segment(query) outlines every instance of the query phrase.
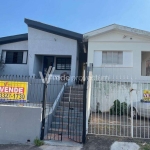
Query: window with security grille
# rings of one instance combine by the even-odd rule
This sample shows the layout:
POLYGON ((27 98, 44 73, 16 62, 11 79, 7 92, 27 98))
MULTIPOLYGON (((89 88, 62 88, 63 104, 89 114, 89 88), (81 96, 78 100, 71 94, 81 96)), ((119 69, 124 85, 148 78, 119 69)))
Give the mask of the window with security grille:
POLYGON ((102 54, 102 64, 123 64, 123 52, 121 51, 103 51, 102 54))
POLYGON ((6 64, 26 64, 27 62, 27 51, 21 51, 23 50, 18 51, 14 51, 10 50, 6 51, 8 50, 5 51, 4 49, 2 52, 2 54, 5 59, 4 59, 6 64))
POLYGON ((71 70, 71 58, 56 58, 56 69, 59 70, 71 70))

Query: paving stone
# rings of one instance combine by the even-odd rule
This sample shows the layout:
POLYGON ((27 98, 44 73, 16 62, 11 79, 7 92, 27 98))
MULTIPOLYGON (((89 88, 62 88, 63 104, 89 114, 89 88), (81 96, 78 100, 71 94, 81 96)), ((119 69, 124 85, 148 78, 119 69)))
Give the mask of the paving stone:
POLYGON ((139 150, 140 146, 139 148, 139 145, 135 144, 137 143, 129 142, 114 142, 111 147, 111 150, 139 150))

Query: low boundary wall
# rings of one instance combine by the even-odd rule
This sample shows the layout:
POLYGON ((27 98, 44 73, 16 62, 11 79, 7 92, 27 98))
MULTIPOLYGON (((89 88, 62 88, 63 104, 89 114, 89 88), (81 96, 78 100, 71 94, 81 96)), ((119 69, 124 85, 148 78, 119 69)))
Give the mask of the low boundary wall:
POLYGON ((41 127, 42 112, 42 108, 38 107, 24 107, 0 105, 0 144, 15 143, 27 143, 27 141, 29 141, 33 144, 34 140, 36 137, 40 139, 41 127))

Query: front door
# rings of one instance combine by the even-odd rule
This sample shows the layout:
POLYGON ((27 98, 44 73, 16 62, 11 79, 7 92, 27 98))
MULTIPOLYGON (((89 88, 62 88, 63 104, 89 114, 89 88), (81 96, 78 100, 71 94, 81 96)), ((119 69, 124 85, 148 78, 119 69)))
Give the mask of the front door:
POLYGON ((54 57, 52 56, 44 56, 43 63, 43 74, 45 77, 48 70, 49 66, 52 66, 53 68, 54 62, 54 57))

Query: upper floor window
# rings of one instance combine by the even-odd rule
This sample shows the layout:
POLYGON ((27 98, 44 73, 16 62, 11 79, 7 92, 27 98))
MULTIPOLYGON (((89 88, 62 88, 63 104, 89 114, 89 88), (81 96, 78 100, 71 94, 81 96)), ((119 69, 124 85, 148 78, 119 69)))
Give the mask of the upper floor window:
POLYGON ((6 50, 7 51, 3 50, 2 55, 3 58, 5 63, 8 64, 26 64, 27 62, 27 51, 23 51, 19 50, 21 51, 6 50))
POLYGON ((71 58, 63 58, 65 57, 62 58, 58 57, 60 58, 56 58, 56 69, 59 70, 71 70, 71 58))
POLYGON ((121 51, 103 51, 102 54, 102 64, 120 64, 118 65, 123 64, 123 52, 121 51))

